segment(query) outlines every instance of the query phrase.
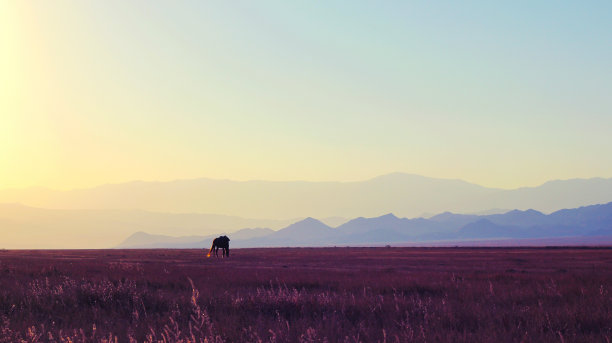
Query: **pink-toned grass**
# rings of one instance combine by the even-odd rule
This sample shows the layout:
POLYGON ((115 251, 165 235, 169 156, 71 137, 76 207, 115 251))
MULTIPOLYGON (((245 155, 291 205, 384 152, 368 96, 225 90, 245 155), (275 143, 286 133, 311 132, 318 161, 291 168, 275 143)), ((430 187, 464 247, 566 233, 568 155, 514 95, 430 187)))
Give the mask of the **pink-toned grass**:
POLYGON ((612 336, 612 250, 605 249, 349 248, 233 249, 231 259, 206 259, 204 250, 5 251, 0 251, 0 342, 281 342, 484 342, 609 341, 612 336))

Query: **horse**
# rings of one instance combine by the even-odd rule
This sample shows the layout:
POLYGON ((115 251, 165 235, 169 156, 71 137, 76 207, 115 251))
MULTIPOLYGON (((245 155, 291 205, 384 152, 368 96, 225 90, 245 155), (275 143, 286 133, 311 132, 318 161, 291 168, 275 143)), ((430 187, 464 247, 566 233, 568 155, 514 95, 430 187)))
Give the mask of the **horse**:
POLYGON ((214 249, 214 252, 216 257, 218 257, 218 251, 220 247, 222 250, 222 256, 225 257, 229 257, 229 243, 230 239, 226 236, 221 236, 219 237, 214 239, 212 243, 211 247, 206 257, 210 257, 214 249))

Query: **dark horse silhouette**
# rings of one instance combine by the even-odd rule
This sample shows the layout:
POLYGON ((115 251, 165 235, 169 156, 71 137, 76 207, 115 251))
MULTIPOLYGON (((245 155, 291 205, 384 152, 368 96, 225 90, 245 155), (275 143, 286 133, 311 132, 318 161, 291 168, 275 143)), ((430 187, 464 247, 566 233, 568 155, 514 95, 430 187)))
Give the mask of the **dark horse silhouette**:
POLYGON ((221 236, 219 237, 214 239, 212 243, 212 245, 209 252, 208 251, 207 257, 210 257, 212 252, 214 251, 216 257, 218 257, 218 251, 220 247, 222 250, 222 256, 225 257, 229 257, 229 243, 230 239, 226 236, 221 236))

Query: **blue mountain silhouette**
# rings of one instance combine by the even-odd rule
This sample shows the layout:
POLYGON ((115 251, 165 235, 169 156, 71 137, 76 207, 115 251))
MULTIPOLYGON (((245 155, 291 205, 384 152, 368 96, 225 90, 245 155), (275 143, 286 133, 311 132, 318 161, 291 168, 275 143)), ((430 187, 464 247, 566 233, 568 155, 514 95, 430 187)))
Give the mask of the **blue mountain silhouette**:
POLYGON ((278 246, 324 246, 358 244, 362 245, 403 243, 416 242, 421 243, 447 241, 506 239, 520 239, 609 236, 612 240, 612 203, 556 211, 548 215, 534 210, 513 210, 503 214, 483 215, 463 215, 446 212, 428 219, 422 218, 406 219, 390 214, 372 218, 359 217, 337 227, 333 228, 316 219, 310 217, 290 225, 280 230, 252 238, 231 240, 235 247, 278 246))

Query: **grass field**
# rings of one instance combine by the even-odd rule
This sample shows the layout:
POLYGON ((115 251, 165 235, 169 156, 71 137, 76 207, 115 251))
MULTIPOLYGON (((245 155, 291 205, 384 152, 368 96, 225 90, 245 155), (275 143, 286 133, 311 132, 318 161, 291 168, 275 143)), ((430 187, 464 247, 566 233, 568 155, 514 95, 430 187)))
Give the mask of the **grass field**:
POLYGON ((612 249, 547 248, 284 248, 280 249, 233 249, 230 259, 205 258, 203 250, 126 250, 0 251, 0 342, 98 342, 400 342, 547 342, 610 342, 612 335, 612 249))

